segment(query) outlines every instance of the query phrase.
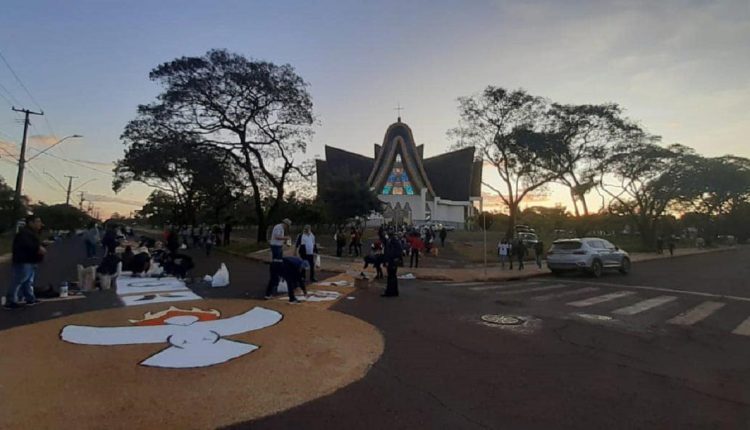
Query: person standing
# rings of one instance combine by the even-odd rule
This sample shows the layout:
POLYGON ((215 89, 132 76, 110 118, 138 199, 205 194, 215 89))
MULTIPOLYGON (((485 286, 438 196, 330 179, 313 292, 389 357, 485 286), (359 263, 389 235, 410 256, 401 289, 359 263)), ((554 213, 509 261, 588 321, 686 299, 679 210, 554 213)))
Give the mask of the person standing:
POLYGON ((385 255, 387 270, 387 282, 385 292, 380 296, 385 297, 394 297, 399 296, 397 272, 399 264, 402 262, 403 252, 400 242, 395 235, 391 235, 385 247, 385 255))
POLYGON ((315 275, 315 256, 317 253, 317 249, 315 235, 312 233, 310 224, 303 227, 303 233, 298 236, 295 246, 296 246, 299 257, 308 262, 310 266, 310 282, 317 282, 315 275))
POLYGON ((224 246, 228 246, 230 242, 230 238, 233 227, 231 222, 229 218, 227 218, 224 225, 223 234, 223 240, 224 246))
POLYGON ((84 234, 84 240, 87 258, 95 258, 97 246, 100 240, 100 236, 96 223, 92 222, 88 225, 88 228, 84 234))
POLYGON ((446 226, 441 226, 441 228, 439 232, 439 235, 441 243, 441 248, 444 248, 445 246, 445 241, 447 237, 447 231, 445 227, 446 226))
POLYGON ((408 242, 410 250, 410 268, 413 267, 418 268, 419 260, 419 256, 420 252, 424 249, 424 243, 418 233, 415 232, 409 235, 408 242))
POLYGON ((106 227, 106 231, 101 241, 103 246, 105 250, 104 255, 113 255, 116 253, 116 249, 119 244, 116 233, 114 224, 109 223, 106 227))
POLYGON ((340 258, 343 254, 343 250, 346 245, 346 236, 342 228, 338 228, 334 236, 334 240, 336 243, 336 256, 340 258))
POLYGON ((675 239, 674 235, 670 235, 668 242, 668 247, 670 255, 671 256, 675 255, 674 254, 675 246, 675 239))
POLYGON ((510 269, 512 269, 512 261, 510 258, 511 247, 507 240, 508 239, 502 239, 498 244, 498 253, 501 263, 501 267, 504 271, 506 261, 510 261, 510 269))
POLYGON ((534 244, 534 247, 536 263, 539 269, 542 269, 542 259, 544 251, 543 241, 539 240, 534 244))
POLYGON ((518 269, 519 271, 524 269, 524 259, 527 253, 527 248, 523 241, 519 238, 513 247, 516 256, 518 260, 519 267, 518 269))
POLYGON ((206 229, 204 233, 203 242, 204 249, 207 257, 209 257, 213 247, 216 242, 216 238, 214 233, 210 229, 206 229))
POLYGON ((34 295, 34 282, 37 266, 43 259, 46 251, 39 237, 39 233, 43 225, 39 216, 31 215, 26 217, 26 225, 15 235, 12 246, 12 264, 11 268, 12 276, 11 283, 6 295, 6 301, 5 308, 13 310, 24 306, 19 303, 19 295, 23 296, 26 305, 33 306, 39 302, 34 295))
POLYGON ((663 254, 664 246, 664 241, 662 235, 658 236, 656 244, 657 244, 657 253, 659 254, 663 254))
POLYGON ((272 230, 269 242, 272 260, 276 259, 281 260, 283 257, 283 246, 290 238, 287 233, 292 223, 290 219, 286 218, 280 223, 275 225, 272 230))

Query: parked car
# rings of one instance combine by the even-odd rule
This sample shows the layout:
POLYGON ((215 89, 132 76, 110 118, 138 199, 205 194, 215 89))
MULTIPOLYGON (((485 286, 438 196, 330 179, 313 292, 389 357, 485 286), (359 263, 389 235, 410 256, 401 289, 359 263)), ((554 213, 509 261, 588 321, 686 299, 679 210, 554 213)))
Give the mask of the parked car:
POLYGON ((516 232, 514 239, 517 240, 521 240, 528 249, 533 249, 534 246, 539 240, 538 236, 532 232, 516 232))
POLYGON ((629 273, 631 269, 631 262, 628 253, 604 239, 593 237, 592 238, 570 239, 562 239, 554 241, 547 254, 547 263, 549 268, 555 275, 565 271, 585 271, 598 278, 605 269, 616 269, 623 274, 629 273))

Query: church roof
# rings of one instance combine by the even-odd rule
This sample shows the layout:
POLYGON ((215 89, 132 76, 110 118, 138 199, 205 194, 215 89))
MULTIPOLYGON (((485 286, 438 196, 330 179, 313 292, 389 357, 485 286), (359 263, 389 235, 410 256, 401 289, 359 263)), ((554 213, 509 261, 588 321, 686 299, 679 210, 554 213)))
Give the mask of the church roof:
POLYGON ((377 190, 381 190, 386 182, 399 154, 403 165, 415 190, 427 189, 429 197, 436 196, 446 200, 465 201, 480 195, 482 163, 474 161, 474 147, 466 148, 429 158, 423 159, 423 146, 416 147, 410 127, 400 121, 388 126, 382 145, 375 145, 375 159, 325 145, 326 160, 316 160, 318 182, 318 186, 323 186, 331 176, 354 176, 367 180, 369 185, 377 190))
POLYGON ((462 149, 430 158, 424 160, 424 166, 428 176, 431 180, 436 193, 442 199, 458 201, 468 201, 470 197, 475 196, 472 182, 473 177, 477 176, 481 177, 481 170, 478 175, 474 172, 475 167, 474 158, 475 147, 470 147, 462 149))

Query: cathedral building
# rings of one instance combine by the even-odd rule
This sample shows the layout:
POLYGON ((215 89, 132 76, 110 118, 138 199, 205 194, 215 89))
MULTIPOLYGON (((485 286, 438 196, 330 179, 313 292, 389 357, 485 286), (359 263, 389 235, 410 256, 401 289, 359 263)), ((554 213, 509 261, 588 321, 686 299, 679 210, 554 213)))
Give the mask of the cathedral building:
POLYGON ((428 158, 423 157, 424 145, 416 145, 410 127, 399 119, 387 128, 382 145, 375 145, 373 158, 329 146, 325 147, 325 160, 317 160, 318 192, 331 178, 342 177, 365 181, 376 192, 383 203, 383 216, 386 222, 416 224, 430 222, 464 228, 468 217, 475 215, 474 201, 480 201, 482 163, 474 159, 475 149, 470 147, 428 158))

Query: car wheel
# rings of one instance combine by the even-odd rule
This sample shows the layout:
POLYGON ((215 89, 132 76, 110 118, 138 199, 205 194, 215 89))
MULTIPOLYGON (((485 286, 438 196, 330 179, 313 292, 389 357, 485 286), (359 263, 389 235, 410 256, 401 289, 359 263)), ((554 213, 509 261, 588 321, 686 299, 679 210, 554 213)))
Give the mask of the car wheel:
POLYGON ((595 277, 595 278, 599 278, 602 274, 602 268, 603 270, 602 263, 598 260, 594 260, 591 265, 590 270, 591 275, 595 277))
POLYGON ((620 273, 625 275, 629 273, 631 269, 631 261, 627 258, 623 258, 620 269, 619 270, 620 273))

